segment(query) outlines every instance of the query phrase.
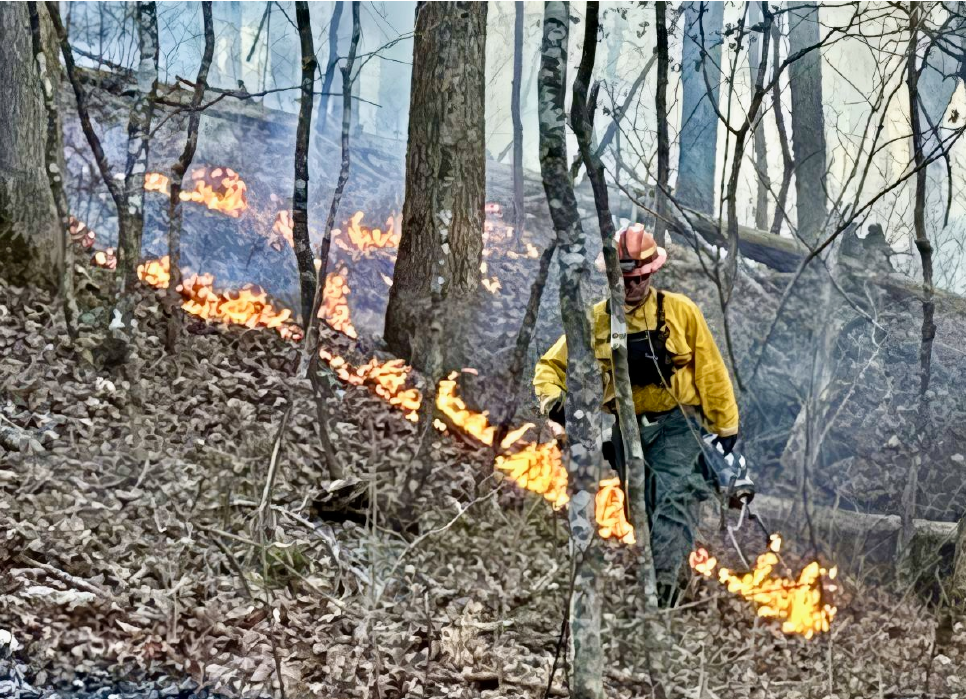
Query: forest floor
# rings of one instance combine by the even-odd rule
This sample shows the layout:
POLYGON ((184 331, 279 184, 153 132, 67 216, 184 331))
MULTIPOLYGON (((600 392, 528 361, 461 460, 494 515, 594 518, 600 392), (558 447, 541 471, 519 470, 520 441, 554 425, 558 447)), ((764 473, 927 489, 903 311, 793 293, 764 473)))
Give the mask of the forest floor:
MULTIPOLYGON (((418 427, 364 386, 332 387, 330 431, 347 476, 333 482, 319 444, 311 388, 289 378, 296 349, 272 331, 191 326, 177 354, 167 355, 160 340, 163 316, 156 292, 144 290, 136 311, 139 324, 129 362, 116 366, 93 345, 72 347, 49 295, 0 284, 0 504, 0 695, 25 696, 191 696, 210 691, 229 697, 279 697, 279 669, 287 697, 542 697, 558 649, 569 584, 566 518, 541 499, 494 475, 490 450, 440 433, 432 451, 432 471, 415 493, 419 535, 392 527, 419 437, 418 427), (282 439, 270 510, 257 514, 282 415, 293 408, 282 439)), ((842 579, 832 631, 809 640, 787 635, 713 580, 696 578, 682 607, 641 619, 632 551, 609 542, 605 546, 603 638, 606 657, 605 686, 608 697, 653 696, 645 665, 647 636, 654 637, 653 674, 669 697, 847 697, 966 696, 966 627, 961 621, 943 630, 933 612, 907 596, 842 579)), ((94 271, 82 292, 90 309, 110 286, 108 274, 94 271)), ((568 696, 568 668, 563 653, 549 695, 568 696)), ((349 341, 332 336, 330 352, 348 352, 349 341)), ((785 563, 799 564, 793 543, 785 563)))

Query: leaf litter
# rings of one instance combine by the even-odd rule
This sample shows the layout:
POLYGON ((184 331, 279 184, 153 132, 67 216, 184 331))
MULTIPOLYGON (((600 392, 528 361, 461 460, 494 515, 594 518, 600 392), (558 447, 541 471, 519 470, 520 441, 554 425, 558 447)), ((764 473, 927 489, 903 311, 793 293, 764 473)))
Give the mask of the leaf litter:
MULTIPOLYGON (((141 293, 130 361, 117 366, 102 354, 93 329, 72 349, 51 298, 40 292, 3 285, 0 332, 0 674, 0 692, 75 686, 80 678, 103 677, 119 683, 154 678, 174 697, 199 687, 231 697, 279 696, 279 674, 288 697, 543 697, 558 644, 570 576, 565 517, 493 475, 491 453, 439 434, 430 450, 430 474, 415 485, 414 505, 403 508, 420 429, 363 387, 341 386, 327 397, 332 437, 348 476, 334 483, 318 440, 312 389, 289 378, 296 350, 276 335, 234 328, 186 335, 177 356, 166 356, 159 338, 164 319, 155 292, 141 293), (294 399, 268 515, 259 530, 255 517, 281 416, 294 399), (415 512, 416 528, 403 516, 415 512)), ((846 579, 839 617, 828 635, 811 641, 785 636, 711 581, 694 580, 683 608, 642 620, 632 552, 610 543, 605 548, 603 628, 606 693, 614 697, 653 696, 645 658, 670 697, 816 697, 932 695, 964 696, 966 629, 959 619, 938 648, 936 616, 913 601, 846 579)), ((85 287, 96 316, 99 283, 109 289, 108 275, 96 269, 85 287)), ((549 695, 567 696, 567 665, 562 658, 549 695)), ((332 351, 351 352, 347 338, 327 337, 332 351)))

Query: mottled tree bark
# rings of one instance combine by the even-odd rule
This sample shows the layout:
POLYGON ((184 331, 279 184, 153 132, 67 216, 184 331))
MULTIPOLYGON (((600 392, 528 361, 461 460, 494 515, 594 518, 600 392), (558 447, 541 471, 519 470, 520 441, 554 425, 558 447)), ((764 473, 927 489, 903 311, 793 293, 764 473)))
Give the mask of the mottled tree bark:
POLYGON ((170 183, 168 243, 170 275, 166 292, 166 303, 168 310, 168 316, 166 330, 166 347, 169 352, 175 352, 182 324, 181 295, 178 288, 182 280, 180 264, 181 236, 183 214, 180 196, 184 176, 190 166, 196 151, 201 114, 199 109, 207 87, 207 79, 214 52, 214 32, 211 0, 201 2, 203 18, 205 45, 190 106, 185 146, 179 158, 172 167, 170 183))
POLYGON ((47 122, 42 80, 38 73, 38 60, 42 55, 32 47, 31 20, 27 5, 19 3, 0 3, 0 64, 3 68, 0 78, 0 132, 0 273, 10 281, 56 289, 59 281, 58 273, 63 263, 61 251, 66 228, 60 224, 52 195, 47 158, 48 146, 60 147, 60 137, 55 144, 48 144, 51 132, 38 126, 47 122))
POLYGON ((718 119, 716 106, 719 100, 720 87, 721 41, 720 35, 723 25, 723 2, 686 2, 682 60, 682 124, 679 139, 680 143, 676 197, 681 203, 711 216, 715 211, 715 183, 718 119))
POLYGON ((789 80, 792 103, 792 140, 795 163, 796 206, 798 235, 806 244, 813 246, 823 237, 827 208, 826 167, 826 145, 823 108, 821 53, 818 49, 806 50, 820 44, 819 5, 813 2, 790 2, 788 6, 790 56, 801 51, 807 51, 789 65, 789 80))
POLYGON ((463 327, 469 304, 479 285, 484 215, 485 184, 484 115, 486 2, 421 3, 416 22, 402 235, 386 315, 385 338, 391 350, 420 369, 427 369, 435 353, 445 350, 444 367, 462 367, 463 327), (447 348, 435 348, 427 328, 439 322, 447 348), (443 305, 436 313, 434 297, 443 305))
POLYGON ((655 98, 655 104, 657 124, 657 189, 655 201, 657 215, 655 223, 654 237, 659 245, 664 245, 666 236, 667 196, 669 177, 669 155, 670 147, 668 131, 667 98, 669 62, 666 11, 667 2, 659 0, 655 4, 655 20, 657 67, 657 86, 655 98))
POLYGON ((44 8, 42 13, 36 2, 27 3, 29 11, 32 47, 37 67, 37 77, 43 94, 46 116, 45 166, 59 224, 58 235, 53 245, 56 257, 60 259, 59 292, 69 337, 76 340, 78 311, 75 297, 73 277, 73 250, 69 242, 69 206, 63 180, 64 166, 63 149, 57 91, 60 85, 60 73, 56 41, 44 8))
MULTIPOLYGON (((754 161, 757 177, 755 209, 755 227, 761 231, 768 228, 768 198, 770 187, 766 154, 766 139, 763 118, 757 118, 753 126, 754 146, 754 161)), ((748 3, 748 19, 749 29, 748 60, 751 85, 756 85, 758 72, 762 61, 767 59, 767 43, 764 39, 764 33, 770 33, 768 28, 761 26, 763 17, 759 3, 754 1, 748 3)))
POLYGON ((147 169, 150 141, 150 132, 157 90, 159 49, 156 6, 155 2, 137 2, 137 21, 140 58, 135 76, 137 89, 134 103, 129 116, 127 160, 125 170, 125 205, 119 215, 119 219, 125 219, 125 226, 119 226, 118 255, 118 270, 122 298, 129 296, 138 282, 137 269, 141 254, 143 222, 144 180, 147 169))
POLYGON ((542 176, 558 244, 558 260, 560 268, 560 304, 568 348, 566 412, 571 496, 569 508, 570 533, 575 566, 573 595, 570 610, 574 681, 571 696, 583 699, 603 699, 603 658, 600 635, 601 605, 599 574, 602 564, 600 545, 595 533, 594 495, 600 460, 600 439, 597 420, 601 399, 600 373, 593 351, 588 309, 583 292, 589 273, 588 253, 567 163, 565 99, 569 26, 569 2, 547 2, 545 8, 539 89, 540 155, 542 176))
POLYGON ((515 5, 514 40, 514 55, 511 97, 511 115, 513 130, 513 186, 515 239, 522 247, 525 222, 523 153, 523 129, 521 109, 521 91, 524 36, 524 21, 525 9, 523 0, 516 0, 515 5))
MULTIPOLYGON (((627 351, 627 329, 624 305, 624 287, 616 245, 615 228, 609 208, 609 200, 602 160, 592 148, 593 118, 588 112, 587 96, 596 54, 596 39, 599 23, 599 2, 588 2, 587 7, 583 53, 573 87, 571 125, 577 138, 581 155, 593 189, 610 293, 611 340, 613 379, 616 392, 618 418, 628 472, 643 472, 645 465, 629 375, 627 351)), ((648 604, 656 606, 656 582, 652 556, 645 493, 638 489, 630 493, 631 511, 640 558, 638 577, 648 604)))
POLYGON ((309 176, 308 167, 308 158, 314 94, 314 81, 317 68, 308 2, 301 1, 295 4, 301 52, 301 89, 300 106, 296 132, 293 201, 293 239, 300 279, 302 323, 305 327, 310 325, 317 280, 317 275, 308 227, 307 216, 309 176))
POLYGON ((326 128, 329 100, 335 73, 338 67, 338 35, 344 4, 341 0, 334 3, 333 13, 330 20, 328 46, 328 58, 321 88, 319 108, 319 113, 316 119, 316 131, 321 134, 326 128))

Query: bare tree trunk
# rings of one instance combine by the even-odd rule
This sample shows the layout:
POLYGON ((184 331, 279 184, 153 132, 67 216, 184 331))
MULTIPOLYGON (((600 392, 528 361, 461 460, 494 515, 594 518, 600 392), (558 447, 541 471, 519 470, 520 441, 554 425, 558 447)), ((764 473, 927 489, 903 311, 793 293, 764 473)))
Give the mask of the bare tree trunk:
MULTIPOLYGON (((658 245, 664 245, 666 236, 667 195, 669 176, 669 151, 670 147, 668 132, 667 103, 668 73, 669 68, 667 24, 666 17, 666 2, 658 0, 655 5, 656 50, 658 75, 655 102, 657 125, 657 189, 655 201, 657 214, 654 234, 658 245)), ((584 160, 589 156, 589 151, 584 160)))
POLYGON ((321 89, 319 108, 319 113, 316 119, 316 131, 320 134, 324 132, 326 125, 330 94, 335 73, 338 66, 338 34, 344 5, 343 1, 336 1, 334 6, 329 28, 328 51, 328 59, 321 89))
POLYGON ((547 2, 545 8, 539 90, 539 106, 541 169, 559 249, 561 311, 568 347, 566 420, 568 434, 571 498, 569 509, 570 532, 574 562, 574 583, 570 614, 574 677, 572 696, 582 699, 603 699, 603 656, 600 637, 601 599, 599 592, 599 575, 602 565, 600 545, 595 534, 594 493, 600 458, 597 419, 601 398, 601 383, 597 362, 591 347, 592 339, 587 306, 582 295, 589 273, 589 264, 585 238, 567 165, 565 105, 568 37, 570 20, 568 2, 547 2))
MULTIPOLYGON (((618 153, 617 162, 619 171, 621 161, 620 157, 619 128, 620 122, 632 105, 637 104, 636 98, 657 58, 657 54, 653 54, 647 61, 630 88, 622 103, 614 109, 612 118, 595 149, 596 156, 601 157, 613 139, 618 138, 617 149, 618 153)), ((574 157, 570 171, 571 180, 575 180, 582 165, 582 158, 579 154, 574 157)))
POLYGON ((479 285, 485 193, 484 115, 486 4, 470 2, 420 3, 416 21, 407 160, 406 187, 402 233, 386 315, 385 340, 392 351, 423 371, 433 362, 432 354, 446 349, 445 366, 462 366, 464 320, 479 285), (435 348, 429 328, 437 315, 448 347, 435 348), (445 304, 445 309, 435 310, 434 295, 445 304))
POLYGON ((952 574, 950 581, 950 595, 955 603, 961 605, 966 603, 966 515, 958 522, 955 539, 955 551, 952 574))
POLYGON ((169 352, 175 352, 182 325, 181 296, 178 288, 182 280, 180 264, 181 236, 183 212, 180 196, 184 176, 192 161, 196 150, 201 114, 199 109, 207 87, 207 79, 214 52, 214 33, 211 0, 201 2, 204 28, 205 46, 195 83, 195 87, 190 106, 185 146, 178 160, 172 167, 172 175, 170 183, 168 241, 169 261, 169 278, 166 294, 166 304, 168 308, 168 315, 166 331, 166 347, 169 352))
POLYGON ((353 0, 352 7, 353 28, 349 52, 345 65, 339 69, 342 75, 343 107, 341 137, 341 163, 339 175, 333 195, 320 248, 320 265, 317 275, 317 288, 313 291, 314 301, 307 318, 304 348, 299 374, 304 376, 307 371, 311 377, 315 377, 315 368, 319 351, 319 336, 320 312, 327 280, 327 268, 332 234, 344 190, 349 178, 351 162, 350 140, 352 105, 351 94, 354 77, 352 74, 361 33, 359 0, 353 0))
MULTIPOLYGON (((588 2, 587 8, 583 54, 573 86, 571 126, 577 138, 581 155, 593 189, 610 292, 611 343, 613 376, 617 399, 618 417, 628 472, 643 473, 645 467, 640 435, 630 382, 627 357, 627 329, 624 305, 624 287, 615 240, 615 227, 610 212, 603 162, 593 149, 593 115, 587 112, 588 89, 595 61, 596 39, 599 23, 599 2, 588 2)), ((641 563, 637 574, 647 603, 654 607, 657 603, 656 581, 651 550, 645 493, 636 489, 630 495, 633 521, 641 563)), ((659 11, 658 27, 660 25, 663 11, 659 11)))
MULTIPOLYGON (((928 441, 929 415, 929 405, 927 396, 930 380, 932 347, 936 333, 932 253, 932 246, 927 234, 925 220, 925 206, 927 179, 927 169, 924 165, 923 143, 918 82, 919 72, 917 65, 917 45, 922 14, 922 6, 916 3, 909 3, 910 40, 907 52, 907 83, 912 141, 911 148, 915 165, 917 169, 914 211, 914 228, 916 236, 916 246, 920 254, 923 276, 922 319, 920 351, 920 384, 917 421, 917 433, 921 442, 928 441)), ((911 460, 904 498, 902 543, 910 541, 917 498, 919 469, 921 457, 916 453, 911 460)))
POLYGON ((49 19, 45 22, 36 2, 29 2, 28 7, 33 51, 38 71, 37 75, 43 95, 46 112, 45 166, 59 222, 59 234, 53 248, 61 262, 59 289, 68 335, 72 340, 77 338, 77 321, 79 313, 75 297, 73 274, 73 249, 69 242, 69 205, 64 186, 63 175, 65 171, 60 117, 56 91, 61 82, 56 40, 49 19), (52 70, 48 70, 48 65, 54 66, 52 70))
POLYGON ((554 252, 557 246, 556 238, 550 242, 541 255, 537 275, 532 285, 528 303, 517 335, 513 353, 507 373, 506 385, 509 396, 498 424, 493 441, 493 448, 498 451, 516 413, 519 401, 520 383, 529 347, 535 333, 541 299, 549 273, 554 252))
POLYGON ((827 215, 826 154, 826 143, 824 127, 821 54, 818 49, 807 50, 820 44, 819 5, 813 2, 789 2, 789 55, 805 52, 789 65, 789 79, 792 102, 792 139, 795 161, 796 206, 798 235, 808 246, 814 246, 822 238, 827 215))
POLYGON ((521 110, 521 91, 524 38, 524 19, 525 9, 523 0, 516 0, 515 5, 514 40, 514 56, 511 99, 511 114, 513 129, 513 183, 515 239, 522 248, 525 223, 523 153, 523 128, 521 110))
POLYGON ((57 35, 68 78, 74 93, 78 115, 83 132, 91 150, 102 179, 110 194, 116 209, 120 236, 120 232, 126 225, 126 220, 123 214, 125 207, 125 191, 114 178, 99 138, 93 128, 87 103, 87 97, 82 88, 77 73, 70 44, 60 15, 58 1, 47 0, 45 4, 57 35))
POLYGON ((61 252, 67 227, 58 221, 60 203, 51 197, 52 176, 60 174, 52 172, 49 156, 52 147, 60 148, 59 125, 55 124, 55 132, 50 132, 49 109, 45 115, 45 92, 41 81, 51 75, 38 76, 37 69, 44 70, 42 61, 46 61, 41 46, 32 46, 32 20, 27 4, 1 3, 0 8, 0 66, 4 67, 0 80, 0 164, 0 269, 10 281, 55 289, 58 284, 58 273, 64 262, 61 252), (45 122, 49 125, 46 131, 37 127, 45 122))
POLYGON ((309 5, 303 1, 295 4, 301 52, 301 95, 295 147, 295 174, 293 194, 293 239, 300 278, 302 323, 306 327, 310 326, 317 283, 317 275, 308 227, 307 214, 309 178, 308 157, 314 94, 314 81, 317 68, 311 25, 309 5))
POLYGON ((344 476, 344 470, 328 431, 328 412, 325 400, 327 391, 317 372, 320 344, 319 325, 321 321, 320 312, 327 280, 327 267, 332 232, 349 175, 351 166, 350 129, 352 118, 352 104, 351 93, 354 81, 353 70, 361 33, 359 0, 354 0, 352 4, 352 34, 349 52, 345 64, 341 69, 343 98, 342 102, 341 159, 340 172, 333 195, 320 249, 320 263, 313 305, 308 319, 298 376, 308 375, 314 391, 317 422, 321 442, 331 476, 336 479, 344 476))
POLYGON ((137 19, 140 60, 136 75, 137 92, 128 123, 128 145, 124 184, 125 188, 125 206, 118 216, 126 219, 126 225, 119 227, 118 254, 118 268, 121 298, 125 299, 133 292, 138 281, 137 266, 140 260, 143 228, 144 179, 147 169, 150 141, 150 131, 157 91, 159 49, 156 6, 155 2, 137 2, 137 19))
POLYGON ((717 106, 719 99, 721 72, 721 33, 723 26, 723 2, 685 2, 685 24, 682 59, 682 116, 676 197, 681 203, 709 215, 715 214, 715 181, 718 123, 717 106))
MULTIPOLYGON (((724 328, 727 350, 739 389, 744 390, 744 385, 738 370, 731 330, 731 324, 727 322, 727 308, 737 275, 737 267, 739 244, 739 230, 737 210, 737 194, 745 144, 749 131, 757 118, 765 93, 763 86, 767 62, 763 59, 756 75, 751 103, 742 126, 736 131, 731 163, 731 168, 723 203, 727 213, 728 247, 727 265, 722 284, 720 278, 716 279, 716 285, 725 319, 724 328)), ((763 10, 765 18, 765 30, 762 35, 763 47, 763 56, 767 55, 767 49, 770 38, 770 26, 773 16, 766 6, 763 10)))
POLYGON ((772 24, 771 33, 773 56, 772 106, 781 149, 783 166, 782 179, 776 199, 774 216, 770 231, 773 235, 780 235, 782 223, 787 217, 787 197, 794 172, 794 161, 792 156, 786 127, 783 112, 779 74, 781 69, 780 55, 781 41, 781 18, 776 16, 772 24))
MULTIPOLYGON (((755 227, 764 231, 768 225, 768 198, 770 187, 766 154, 766 140, 763 119, 758 118, 753 125, 754 145, 754 160, 757 177, 757 191, 755 209, 755 227)), ((748 59, 751 84, 755 86, 760 63, 768 58, 765 53, 767 44, 764 40, 764 34, 769 29, 760 27, 763 18, 759 2, 748 2, 748 16, 753 32, 749 34, 748 59)))

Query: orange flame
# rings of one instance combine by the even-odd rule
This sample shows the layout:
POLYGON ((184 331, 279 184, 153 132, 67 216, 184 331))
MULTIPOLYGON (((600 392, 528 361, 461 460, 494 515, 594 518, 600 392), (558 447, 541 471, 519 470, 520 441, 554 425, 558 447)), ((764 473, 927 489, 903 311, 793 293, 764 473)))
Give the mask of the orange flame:
POLYGON ((145 174, 144 190, 162 193, 168 195, 170 194, 169 189, 169 178, 161 173, 151 172, 145 174))
POLYGON ((218 167, 209 171, 205 168, 200 168, 194 171, 191 176, 195 183, 195 190, 181 193, 182 200, 196 202, 205 204, 209 209, 221 212, 233 217, 237 217, 248 207, 247 196, 247 185, 236 172, 229 168, 218 167))
POLYGON ((115 249, 113 247, 109 247, 104 250, 95 252, 91 259, 91 264, 95 266, 112 270, 116 269, 117 263, 117 258, 115 249))
POLYGON ((323 295, 323 301, 319 308, 319 318, 323 319, 334 329, 354 339, 359 337, 351 321, 349 308, 346 297, 351 292, 347 283, 344 269, 337 271, 330 272, 326 276, 326 283, 323 295))
MULTIPOLYGON (((246 285, 237 291, 215 292, 212 274, 193 274, 177 287, 184 300, 182 306, 185 311, 206 320, 256 327, 274 327, 286 339, 301 340, 302 328, 289 322, 291 310, 274 308, 265 291, 254 285, 246 285)), ((515 449, 496 458, 495 467, 525 489, 540 494, 557 509, 568 504, 568 475, 556 442, 542 443, 520 442, 533 425, 528 423, 509 432, 499 445, 501 450, 515 449)), ((366 385, 389 404, 405 412, 408 420, 417 421, 422 397, 418 389, 408 386, 412 371, 402 360, 381 361, 374 359, 359 367, 352 367, 344 358, 321 349, 319 355, 343 382, 353 385, 366 385)), ((244 184, 233 170, 217 168, 209 173, 202 168, 191 175, 197 184, 194 192, 182 192, 183 199, 205 203, 211 208, 236 216, 247 207, 244 184)), ((489 423, 487 412, 478 413, 469 409, 457 394, 455 374, 439 383, 436 406, 454 427, 484 445, 492 446, 497 428, 489 423)), ((616 479, 601 481, 596 503, 598 524, 602 538, 615 538, 625 543, 634 543, 634 530, 624 517, 624 495, 616 479)), ((386 232, 362 226, 363 213, 358 211, 349 221, 345 233, 333 231, 335 243, 347 251, 364 253, 397 246, 400 238, 392 217, 388 219, 386 232)), ((358 336, 351 322, 346 296, 350 293, 345 268, 327 274, 326 288, 319 314, 335 329, 353 338, 358 336)), ((170 279, 168 257, 150 261, 138 266, 139 279, 152 286, 165 289, 170 279)), ((272 231, 292 244, 292 215, 284 209, 277 214, 272 231)), ((165 191, 168 185, 167 178, 157 173, 148 173, 144 187, 150 191, 165 191)), ((493 294, 500 289, 500 281, 495 277, 482 282, 493 294)), ((498 205, 490 205, 487 212, 497 216, 503 214, 498 205)), ((445 431, 447 425, 437 420, 435 426, 445 431)), ((513 231, 500 223, 504 233, 513 231)), ((480 271, 486 272, 485 261, 480 271)))
POLYGON ((385 232, 378 228, 372 228, 362 225, 363 212, 358 211, 349 219, 345 231, 335 228, 332 232, 333 241, 340 248, 351 253, 361 253, 366 256, 375 250, 397 247, 400 239, 400 234, 395 229, 394 217, 390 216, 387 220, 385 232))
POLYGON ((417 412, 421 403, 421 394, 417 389, 405 387, 411 373, 411 368, 400 359, 381 362, 374 358, 362 366, 354 368, 342 357, 331 353, 324 348, 319 351, 320 358, 328 364, 342 381, 351 385, 369 385, 375 393, 392 405, 406 412, 406 418, 414 422, 418 420, 417 412))
MULTIPOLYGON (((232 168, 217 167, 209 171, 205 168, 196 169, 190 177, 194 182, 194 189, 180 192, 180 200, 205 204, 209 209, 221 212, 236 218, 248 207, 246 184, 232 168)), ((144 190, 169 194, 170 179, 161 173, 151 172, 145 175, 144 190)))
POLYGON ((618 476, 600 481, 599 488, 595 502, 595 513, 600 536, 605 539, 612 537, 616 538, 625 544, 631 545, 635 543, 634 528, 626 518, 625 511, 625 496, 618 476))
MULTIPOLYGON (((488 412, 478 413, 470 410, 457 394, 456 372, 452 372, 448 378, 440 381, 437 392, 437 407, 450 421, 454 426, 483 444, 488 446, 492 446, 496 431, 496 426, 490 425, 488 421, 488 412)), ((500 445, 501 449, 507 449, 518 441, 534 425, 530 422, 509 432, 500 445)))
MULTIPOLYGON (((835 592, 836 587, 832 582, 838 573, 836 568, 825 569, 816 561, 809 562, 799 574, 797 579, 772 575, 779 562, 777 555, 781 546, 781 537, 774 533, 771 538, 770 550, 760 555, 753 570, 742 575, 735 574, 727 568, 718 569, 718 579, 729 591, 751 601, 757 608, 757 616, 782 620, 782 631, 787 634, 797 634, 809 639, 817 633, 827 632, 837 611, 835 607, 825 601, 825 592, 835 592)), ((688 558, 692 568, 706 577, 711 577, 717 562, 705 549, 700 548, 688 558)))
POLYGON ((547 443, 528 443, 520 450, 510 454, 497 456, 494 467, 504 473, 521 487, 543 496, 555 509, 559 509, 569 503, 568 486, 568 474, 562 463, 562 456, 555 440, 547 443))
POLYGON ((157 260, 149 260, 137 267, 137 272, 139 280, 155 288, 166 288, 170 280, 170 259, 167 255, 157 260))
MULTIPOLYGON (((493 275, 492 277, 488 278, 485 277, 481 279, 481 284, 492 294, 498 293, 502 286, 497 276, 493 275)), ((481 274, 485 275, 488 271, 488 264, 485 260, 481 262, 480 267, 481 274)))
MULTIPOLYGON (((277 308, 273 305, 266 292, 257 285, 247 284, 237 290, 219 292, 214 290, 214 277, 209 274, 194 274, 184 280, 177 288, 183 299, 182 307, 186 312, 208 321, 241 325, 251 328, 276 328, 284 337, 291 338, 301 335, 301 330, 289 322, 292 314, 289 309, 277 308)), ((158 260, 149 260, 138 266, 137 271, 140 280, 156 288, 166 288, 170 279, 170 259, 166 256, 158 260)))
MULTIPOLYGON (((272 229, 275 234, 286 241, 290 247, 294 248, 294 239, 293 235, 294 227, 294 222, 291 211, 283 210, 278 212, 272 229)), ((273 240, 273 246, 277 249, 281 249, 280 245, 275 245, 273 240)))
POLYGON ((709 554, 707 550, 702 547, 692 551, 689 557, 689 563, 692 569, 708 578, 713 574, 714 570, 717 565, 717 559, 709 554))

